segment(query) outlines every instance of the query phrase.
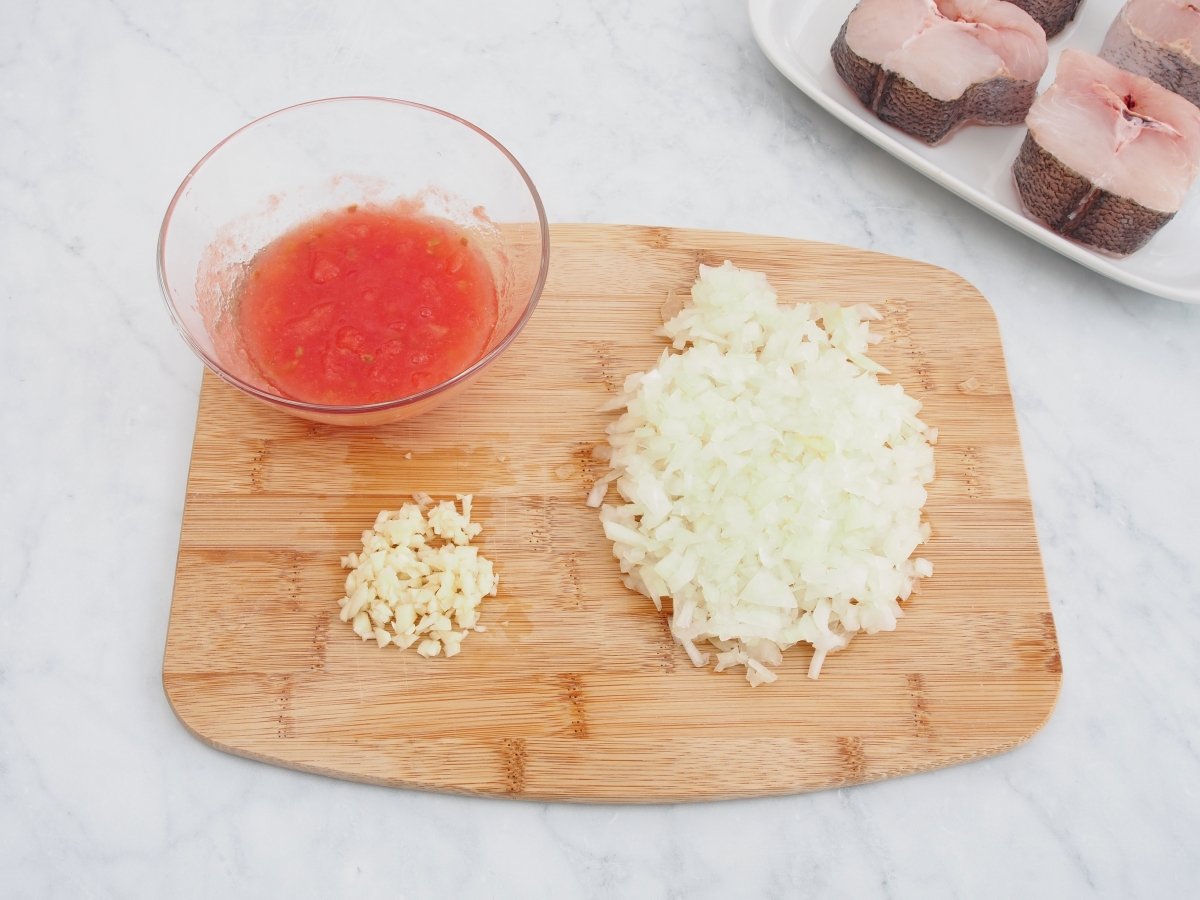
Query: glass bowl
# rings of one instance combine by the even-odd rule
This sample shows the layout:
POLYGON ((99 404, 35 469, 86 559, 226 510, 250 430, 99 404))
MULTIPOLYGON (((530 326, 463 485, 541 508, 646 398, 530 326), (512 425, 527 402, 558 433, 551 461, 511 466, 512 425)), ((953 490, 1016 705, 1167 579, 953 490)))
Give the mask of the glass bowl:
POLYGON ((526 171, 499 142, 469 122, 441 110, 408 101, 369 97, 340 97, 298 104, 256 119, 220 142, 187 174, 167 209, 158 240, 158 271, 163 294, 177 329, 207 367, 229 384, 276 409, 314 421, 342 425, 373 425, 401 420, 424 412, 452 397, 495 361, 518 335, 536 307, 548 271, 548 227, 542 202, 526 171), (356 204, 384 207, 402 205, 407 211, 451 221, 484 254, 494 278, 498 307, 497 324, 480 358, 442 382, 382 402, 356 406, 319 405, 283 395, 264 378, 243 348, 237 324, 237 287, 255 253, 285 232, 324 213, 356 204))

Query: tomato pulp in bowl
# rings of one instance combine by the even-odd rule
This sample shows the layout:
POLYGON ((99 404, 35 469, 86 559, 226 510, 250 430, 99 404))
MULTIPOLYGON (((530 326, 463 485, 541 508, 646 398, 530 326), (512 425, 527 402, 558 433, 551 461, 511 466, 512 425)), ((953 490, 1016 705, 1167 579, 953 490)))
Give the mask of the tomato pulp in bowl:
POLYGON ((257 119, 220 142, 187 175, 168 207, 158 241, 159 278, 170 314, 187 343, 214 373, 241 391, 283 412, 330 424, 367 426, 402 420, 435 407, 469 384, 506 350, 533 314, 549 268, 549 233, 544 207, 531 179, 510 152, 481 129, 450 113, 408 101, 371 97, 343 97, 298 104, 257 119))
POLYGON ((235 295, 234 318, 245 353, 262 378, 284 397, 326 405, 364 405, 392 401, 448 380, 477 361, 488 347, 497 323, 498 307, 492 273, 481 251, 453 223, 437 218, 354 204, 300 224, 266 246, 252 260, 235 295))

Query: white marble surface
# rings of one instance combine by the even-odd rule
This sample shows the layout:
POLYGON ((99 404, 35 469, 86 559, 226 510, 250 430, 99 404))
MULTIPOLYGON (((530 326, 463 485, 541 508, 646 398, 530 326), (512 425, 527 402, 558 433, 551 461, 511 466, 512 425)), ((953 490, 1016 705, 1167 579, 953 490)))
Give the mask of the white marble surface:
POLYGON ((0 17, 0 529, 0 895, 16 897, 447 897, 833 897, 1182 896, 1200 881, 1200 520, 1200 310, 1119 288, 1019 236, 907 170, 804 100, 757 53, 739 0, 399 4, 393 0, 169 3, 5 0, 0 17), (161 691, 160 666, 201 366, 174 333, 159 298, 152 255, 161 214, 182 173, 217 139, 254 116, 305 98, 365 92, 417 99, 458 112, 498 135, 530 169, 554 221, 632 222, 721 228, 817 238, 923 259, 963 273, 993 302, 1005 341, 1065 670, 1062 697, 1048 727, 1023 748, 999 758, 907 779, 798 797, 679 807, 585 807, 457 798, 344 783, 244 761, 203 747, 176 722, 161 691))

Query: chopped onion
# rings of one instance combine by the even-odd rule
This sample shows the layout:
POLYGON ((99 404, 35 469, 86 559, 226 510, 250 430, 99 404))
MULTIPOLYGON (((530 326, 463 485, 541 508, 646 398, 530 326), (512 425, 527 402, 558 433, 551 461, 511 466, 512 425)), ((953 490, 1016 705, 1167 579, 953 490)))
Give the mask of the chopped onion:
POLYGON ((865 355, 873 341, 868 322, 882 317, 870 307, 828 304, 781 306, 764 274, 740 270, 728 262, 717 268, 702 266, 689 301, 671 316, 661 332, 673 343, 649 372, 631 374, 610 407, 624 413, 607 427, 611 469, 594 484, 587 504, 600 507, 612 483, 625 503, 601 506, 600 517, 626 583, 661 607, 661 597, 672 598, 671 632, 697 667, 710 659, 697 645, 710 644, 717 650, 717 671, 743 665, 751 685, 773 682, 782 651, 802 641, 814 647, 808 675, 816 679, 828 653, 844 648, 855 633, 893 630, 916 580, 932 573, 931 563, 912 554, 930 535, 921 513, 934 472, 933 431, 918 418, 921 405, 898 385, 882 385, 875 375, 887 371, 865 355))

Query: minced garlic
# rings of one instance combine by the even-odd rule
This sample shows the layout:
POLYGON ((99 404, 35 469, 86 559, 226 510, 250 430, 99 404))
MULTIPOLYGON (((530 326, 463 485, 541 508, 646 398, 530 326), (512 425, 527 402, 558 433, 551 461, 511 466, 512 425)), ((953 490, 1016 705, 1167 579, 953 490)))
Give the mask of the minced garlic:
POLYGON ((452 501, 443 501, 426 510, 433 500, 423 493, 397 511, 380 511, 372 529, 362 532, 362 551, 342 557, 342 567, 352 569, 345 582, 346 595, 339 601, 341 621, 348 622, 363 640, 375 640, 381 649, 391 643, 404 650, 415 643, 420 656, 457 655, 463 639, 470 630, 485 630, 478 623, 478 609, 484 596, 496 595, 498 580, 491 562, 469 544, 483 526, 470 520, 472 495, 459 495, 461 514, 452 501))

